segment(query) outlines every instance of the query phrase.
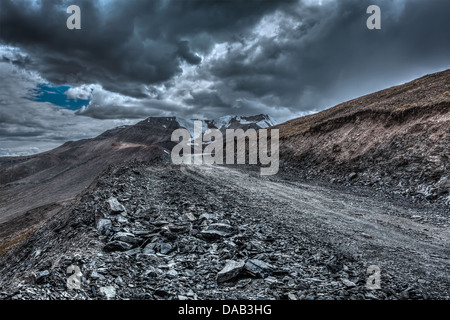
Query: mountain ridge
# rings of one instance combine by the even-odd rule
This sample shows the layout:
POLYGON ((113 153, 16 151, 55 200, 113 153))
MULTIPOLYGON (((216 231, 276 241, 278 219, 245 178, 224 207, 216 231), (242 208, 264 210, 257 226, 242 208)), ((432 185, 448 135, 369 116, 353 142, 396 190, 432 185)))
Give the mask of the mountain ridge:
MULTIPOLYGON (((87 188, 98 175, 109 166, 131 161, 140 161, 147 162, 161 158, 170 163, 170 151, 177 144, 171 141, 171 135, 174 130, 190 125, 190 121, 175 117, 150 117, 132 126, 121 126, 107 131, 94 138, 67 142, 61 146, 49 151, 35 155, 18 157, 6 157, 0 158, 0 240, 3 234, 21 232, 17 228, 27 230, 31 226, 36 225, 49 218, 49 212, 56 214, 56 210, 46 210, 50 207, 60 208, 60 204, 70 202, 74 197, 87 188), (18 224, 14 221, 24 221, 18 224)), ((264 115, 257 115, 252 117, 229 116, 228 128, 257 129, 261 127, 256 123, 270 118, 264 115), (239 122, 242 118, 246 122, 240 126, 239 122)), ((205 126, 213 128, 214 124, 205 122, 205 126)))

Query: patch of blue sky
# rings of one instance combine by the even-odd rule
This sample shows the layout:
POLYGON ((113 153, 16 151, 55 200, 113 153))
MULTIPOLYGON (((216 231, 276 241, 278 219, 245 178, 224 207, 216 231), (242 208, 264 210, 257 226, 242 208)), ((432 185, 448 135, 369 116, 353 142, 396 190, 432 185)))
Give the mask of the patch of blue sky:
POLYGON ((56 86, 50 83, 46 83, 42 84, 39 84, 36 89, 33 90, 31 100, 39 102, 48 102, 63 108, 75 111, 80 109, 84 106, 88 105, 90 100, 76 99, 69 98, 65 93, 72 87, 68 86, 56 86))

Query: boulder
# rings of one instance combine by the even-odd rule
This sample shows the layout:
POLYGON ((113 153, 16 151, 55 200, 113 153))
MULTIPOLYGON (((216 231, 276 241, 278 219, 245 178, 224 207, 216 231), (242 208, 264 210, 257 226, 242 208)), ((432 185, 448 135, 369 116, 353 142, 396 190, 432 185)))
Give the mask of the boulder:
POLYGON ((111 214, 116 214, 125 213, 126 211, 125 207, 114 197, 112 197, 107 200, 111 214))
POLYGON ((220 283, 228 281, 233 279, 239 275, 243 269, 246 262, 242 261, 227 260, 225 265, 223 269, 217 274, 217 282, 220 283))

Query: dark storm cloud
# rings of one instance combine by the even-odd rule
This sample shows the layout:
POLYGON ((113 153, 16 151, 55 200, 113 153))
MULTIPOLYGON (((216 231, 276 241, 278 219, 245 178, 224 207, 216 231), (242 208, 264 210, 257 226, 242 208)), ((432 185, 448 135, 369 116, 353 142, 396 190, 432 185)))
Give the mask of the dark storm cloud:
POLYGON ((250 1, 179 1, 156 0, 149 1, 135 0, 98 1, 84 0, 40 0, 41 6, 36 8, 24 0, 1 0, 0 5, 0 40, 23 49, 32 55, 32 61, 28 62, 28 67, 37 70, 47 79, 56 84, 64 84, 101 83, 105 89, 137 97, 144 97, 142 85, 155 84, 169 80, 182 71, 180 65, 184 61, 190 64, 199 64, 201 60, 199 54, 207 52, 216 41, 227 38, 232 34, 242 32, 253 25, 264 14, 286 2, 256 0, 250 1), (82 15, 81 30, 67 30, 65 21, 69 16, 65 9, 72 4, 80 6, 82 15))
POLYGON ((200 92, 195 93, 191 93, 192 98, 186 99, 183 101, 188 104, 199 107, 206 106, 212 106, 215 108, 221 108, 226 109, 231 107, 232 106, 224 102, 222 98, 215 92, 200 91, 200 92))
POLYGON ((38 71, 43 78, 55 84, 81 85, 86 84, 100 84, 103 89, 141 99, 137 101, 110 99, 109 94, 96 89, 92 103, 78 114, 97 119, 129 118, 135 119, 170 113, 186 117, 202 115, 211 119, 227 114, 271 113, 275 118, 284 120, 306 111, 316 110, 433 72, 450 68, 450 2, 446 0, 323 0, 322 6, 311 0, 286 1, 254 0, 247 1, 229 0, 113 0, 109 1, 75 0, 40 0, 41 7, 34 7, 26 0, 0 0, 0 42, 22 49, 0 58, 21 67, 38 71), (66 29, 66 9, 69 4, 80 5, 82 13, 82 30, 72 31, 66 29), (367 7, 373 4, 380 5, 382 13, 382 30, 370 30, 366 29, 367 7), (227 44, 226 52, 218 53, 217 44, 227 44))
POLYGON ((196 65, 200 64, 201 60, 201 58, 190 50, 189 46, 189 42, 184 40, 185 41, 180 41, 178 45, 178 52, 177 50, 178 55, 186 61, 191 64, 196 65))
POLYGON ((183 112, 183 107, 179 105, 164 101, 152 99, 147 99, 139 100, 139 102, 122 101, 122 103, 112 102, 95 103, 99 98, 94 95, 94 102, 87 108, 83 108, 76 111, 76 115, 86 116, 101 120, 110 119, 143 119, 149 117, 150 114, 155 117, 159 116, 178 115, 183 112))
POLYGON ((296 28, 282 27, 276 39, 262 37, 244 49, 230 51, 225 57, 211 63, 211 73, 235 91, 249 93, 256 97, 279 97, 282 105, 289 106, 294 110, 307 109, 316 106, 326 106, 395 84, 402 80, 406 81, 429 72, 436 72, 450 67, 450 2, 443 0, 432 0, 428 1, 414 0, 394 2, 390 1, 359 1, 343 0, 327 3, 321 7, 300 6, 294 11, 286 12, 286 17, 296 21, 303 21, 302 25, 296 28), (382 10, 382 29, 373 31, 366 29, 366 9, 371 4, 378 4, 382 10))

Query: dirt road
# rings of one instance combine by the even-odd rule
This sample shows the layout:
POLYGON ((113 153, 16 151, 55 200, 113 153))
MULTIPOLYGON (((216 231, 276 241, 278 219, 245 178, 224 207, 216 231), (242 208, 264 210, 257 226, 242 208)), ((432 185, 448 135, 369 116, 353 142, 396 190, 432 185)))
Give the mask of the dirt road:
POLYGON ((427 284, 447 291, 447 298, 450 293, 450 237, 449 216, 444 213, 433 221, 424 220, 427 214, 423 209, 402 206, 365 195, 358 195, 350 191, 327 188, 321 185, 289 181, 275 177, 267 178, 225 166, 189 166, 182 170, 186 175, 190 175, 201 183, 230 186, 239 194, 246 194, 253 206, 259 206, 276 221, 288 224, 294 234, 302 234, 316 242, 326 244, 334 250, 355 257, 364 265, 376 265, 403 278, 406 282, 427 284), (445 221, 440 223, 435 221, 445 221))

